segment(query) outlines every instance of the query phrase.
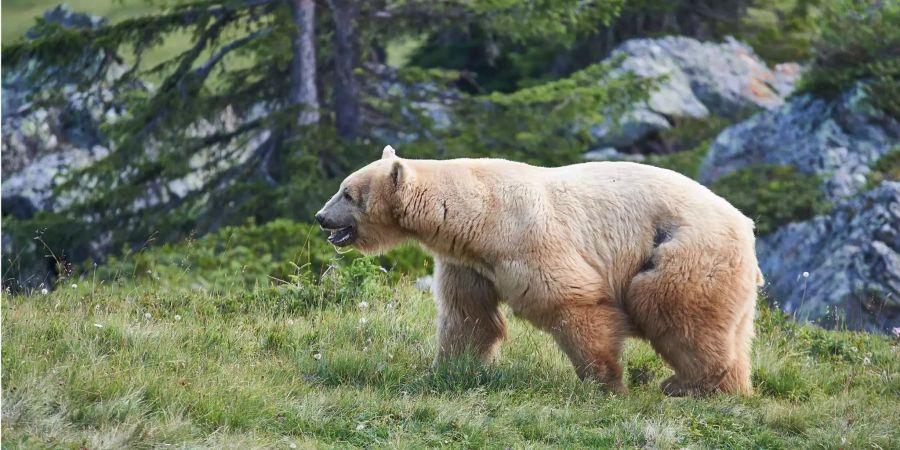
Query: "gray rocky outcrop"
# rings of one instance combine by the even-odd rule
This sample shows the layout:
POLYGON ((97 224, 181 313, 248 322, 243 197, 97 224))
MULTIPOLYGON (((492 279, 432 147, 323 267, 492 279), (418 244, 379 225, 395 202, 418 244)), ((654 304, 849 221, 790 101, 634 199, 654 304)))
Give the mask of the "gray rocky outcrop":
POLYGON ((831 213, 803 222, 789 224, 758 240, 757 249, 761 266, 767 281, 765 289, 771 301, 777 302, 782 309, 801 320, 813 320, 828 325, 844 324, 852 329, 872 331, 885 331, 900 324, 900 182, 885 181, 875 189, 842 202, 831 213))
POLYGON ((731 38, 721 43, 702 42, 691 38, 674 36, 655 39, 635 39, 623 42, 609 58, 623 58, 619 71, 634 73, 641 78, 656 78, 660 80, 646 102, 639 103, 617 120, 609 120, 591 127, 591 132, 599 147, 624 147, 633 144, 653 132, 670 128, 674 118, 704 118, 711 114, 736 119, 757 111, 779 107, 791 92, 801 72, 799 65, 790 63, 769 68, 748 45, 731 38))
MULTIPOLYGON (((121 106, 116 103, 113 84, 127 68, 117 63, 110 64, 97 82, 86 88, 79 87, 76 75, 46 64, 35 58, 30 58, 9 67, 4 66, 2 81, 2 195, 5 202, 11 199, 28 202, 33 211, 53 210, 67 203, 75 193, 70 193, 69 198, 57 198, 54 190, 64 182, 71 171, 85 167, 109 154, 108 143, 101 130, 101 123, 113 123, 122 113, 121 106)), ((95 28, 106 24, 104 19, 86 14, 73 12, 62 5, 46 11, 44 21, 68 28, 95 28)), ((80 67, 100 68, 105 55, 88 53, 82 56, 80 67)), ((38 37, 38 30, 33 28, 26 35, 32 39, 38 37)))
POLYGON ((852 196, 864 185, 871 166, 893 148, 900 146, 900 122, 872 106, 863 86, 859 85, 837 98, 829 100, 804 95, 796 97, 777 109, 760 113, 723 131, 714 141, 700 168, 700 181, 707 184, 747 166, 758 164, 790 165, 800 172, 818 175, 823 178, 823 189, 827 198, 833 201, 852 196))

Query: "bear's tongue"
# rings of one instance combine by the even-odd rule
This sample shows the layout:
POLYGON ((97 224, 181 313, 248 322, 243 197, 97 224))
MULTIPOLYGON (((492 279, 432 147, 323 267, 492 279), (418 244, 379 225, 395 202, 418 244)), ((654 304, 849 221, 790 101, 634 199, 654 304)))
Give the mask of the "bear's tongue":
POLYGON ((351 238, 352 234, 352 227, 345 227, 340 229, 332 231, 328 238, 329 242, 333 244, 338 245, 342 244, 346 242, 351 238))

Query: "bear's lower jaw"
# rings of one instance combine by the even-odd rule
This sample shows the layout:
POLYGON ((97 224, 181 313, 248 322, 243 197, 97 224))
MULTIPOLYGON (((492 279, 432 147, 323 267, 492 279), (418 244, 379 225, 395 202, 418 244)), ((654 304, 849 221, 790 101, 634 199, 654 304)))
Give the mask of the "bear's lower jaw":
POLYGON ((356 236, 355 229, 351 226, 349 226, 334 230, 331 230, 331 233, 327 240, 334 245, 339 246, 345 246, 350 245, 356 236))

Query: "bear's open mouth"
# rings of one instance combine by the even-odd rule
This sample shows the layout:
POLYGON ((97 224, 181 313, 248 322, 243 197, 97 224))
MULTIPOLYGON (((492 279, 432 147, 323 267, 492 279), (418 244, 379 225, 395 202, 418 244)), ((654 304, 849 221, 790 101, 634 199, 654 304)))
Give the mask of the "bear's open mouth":
POLYGON ((330 236, 328 237, 328 241, 333 244, 338 246, 342 246, 349 245, 353 240, 356 236, 354 228, 352 226, 348 226, 338 229, 330 230, 330 236))

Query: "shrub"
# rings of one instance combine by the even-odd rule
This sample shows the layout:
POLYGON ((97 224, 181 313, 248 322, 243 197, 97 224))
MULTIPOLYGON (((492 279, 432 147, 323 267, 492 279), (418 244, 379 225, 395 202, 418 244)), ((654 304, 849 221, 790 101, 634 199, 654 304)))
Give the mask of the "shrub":
POLYGON ((706 154, 713 139, 725 128, 735 121, 716 115, 712 115, 701 119, 683 118, 677 120, 674 127, 660 132, 658 138, 663 148, 673 151, 673 153, 649 155, 646 162, 652 165, 673 170, 694 179, 698 178, 701 163, 706 154))
POLYGON ((799 173, 792 166, 756 165, 747 167, 721 178, 712 184, 711 189, 731 203, 749 217, 755 220, 758 234, 763 235, 773 231, 779 226, 790 222, 804 220, 828 211, 829 205, 820 189, 820 180, 817 176, 799 173))
POLYGON ((699 168, 709 148, 709 140, 693 149, 664 155, 651 155, 647 158, 646 162, 651 165, 672 170, 680 173, 693 179, 697 178, 699 174, 699 168))
POLYGON ((896 117, 900 115, 900 45, 900 2, 867 0, 836 0, 822 4, 821 14, 817 21, 819 28, 818 36, 813 43, 813 63, 801 82, 801 90, 824 96, 832 96, 844 91, 860 80, 868 81, 866 88, 876 106, 896 117))
MULTIPOLYGON (((109 262, 100 268, 99 276, 103 279, 137 276, 170 282, 189 281, 206 288, 222 289, 232 287, 246 287, 257 285, 299 284, 316 280, 335 267, 356 267, 357 272, 362 269, 389 272, 395 278, 406 274, 423 275, 431 265, 428 256, 416 247, 406 246, 377 258, 365 258, 358 252, 351 250, 339 253, 325 239, 317 225, 302 223, 280 219, 261 225, 250 222, 242 226, 225 227, 200 239, 146 249, 136 253, 125 252, 124 256, 111 258, 109 262), (354 265, 359 258, 366 261, 362 267, 354 265)), ((360 280, 353 279, 351 284, 358 285, 360 280)))
POLYGON ((58 214, 40 212, 29 219, 21 220, 5 215, 2 220, 3 236, 3 286, 12 289, 26 289, 44 287, 57 277, 65 277, 71 274, 75 268, 72 262, 81 262, 92 256, 90 245, 83 237, 89 233, 89 226, 82 222, 75 221, 58 214))
POLYGON ((884 155, 872 166, 871 171, 868 176, 866 189, 876 188, 882 181, 900 181, 900 146, 896 146, 884 155))

